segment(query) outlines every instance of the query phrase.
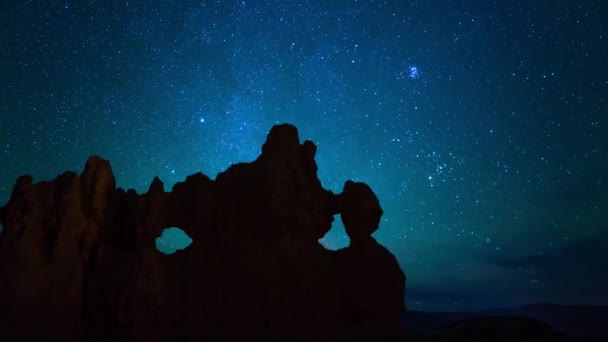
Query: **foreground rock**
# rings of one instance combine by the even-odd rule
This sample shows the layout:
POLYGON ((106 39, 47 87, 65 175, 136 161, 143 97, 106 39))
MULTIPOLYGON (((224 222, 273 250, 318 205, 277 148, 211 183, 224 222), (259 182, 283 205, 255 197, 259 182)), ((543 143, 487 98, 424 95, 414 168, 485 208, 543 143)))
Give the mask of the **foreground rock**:
POLYGON ((109 162, 91 156, 81 176, 68 171, 50 182, 33 183, 30 176, 19 177, 7 206, 0 208, 0 219, 5 229, 0 238, 0 325, 4 338, 63 338, 71 340, 189 340, 258 337, 364 337, 386 339, 404 337, 397 325, 397 319, 404 309, 405 278, 393 255, 369 236, 377 228, 382 211, 371 189, 362 183, 346 182, 344 195, 336 195, 320 186, 315 159, 316 147, 310 140, 300 144, 297 129, 289 124, 272 127, 257 161, 233 165, 212 180, 200 173, 190 176, 167 193, 160 179, 154 179, 147 193, 139 195, 132 190, 117 189, 109 162), (190 247, 170 255, 159 253, 154 242, 164 228, 172 226, 182 228, 194 241, 190 247), (328 251, 317 241, 329 231, 334 215, 341 213, 353 245, 338 252, 328 251))

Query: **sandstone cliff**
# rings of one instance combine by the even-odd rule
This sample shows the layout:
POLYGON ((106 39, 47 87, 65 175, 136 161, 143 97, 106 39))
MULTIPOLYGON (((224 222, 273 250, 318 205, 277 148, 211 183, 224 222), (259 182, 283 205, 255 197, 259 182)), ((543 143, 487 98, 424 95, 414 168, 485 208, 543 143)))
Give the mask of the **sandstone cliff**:
POLYGON ((317 177, 316 147, 310 140, 300 144, 297 129, 289 124, 272 127, 257 161, 232 165, 213 180, 202 174, 194 174, 167 191, 159 179, 154 179, 148 191, 142 194, 117 188, 109 162, 94 156, 89 159, 82 174, 67 172, 50 181, 34 183, 29 175, 18 178, 9 202, 0 209, 0 220, 5 229, 0 238, 0 324, 2 335, 16 338, 45 337, 75 340, 190 340, 253 337, 327 337, 346 336, 378 338, 401 337, 396 322, 404 307, 405 277, 393 255, 369 236, 377 227, 382 211, 374 193, 363 183, 345 182, 344 194, 336 195, 323 188, 317 177), (173 226, 183 229, 194 241, 190 247, 170 255, 159 253, 154 242, 164 228, 173 226), (327 233, 336 214, 341 214, 354 244, 340 251, 328 251, 317 241, 327 233))

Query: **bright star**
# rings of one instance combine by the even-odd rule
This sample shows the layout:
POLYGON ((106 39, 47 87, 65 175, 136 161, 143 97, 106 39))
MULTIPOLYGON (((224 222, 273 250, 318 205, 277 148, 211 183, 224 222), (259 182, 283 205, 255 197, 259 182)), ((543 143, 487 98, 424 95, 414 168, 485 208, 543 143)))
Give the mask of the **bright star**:
POLYGON ((417 66, 413 65, 412 64, 409 68, 409 78, 412 79, 418 79, 420 76, 420 72, 417 66))

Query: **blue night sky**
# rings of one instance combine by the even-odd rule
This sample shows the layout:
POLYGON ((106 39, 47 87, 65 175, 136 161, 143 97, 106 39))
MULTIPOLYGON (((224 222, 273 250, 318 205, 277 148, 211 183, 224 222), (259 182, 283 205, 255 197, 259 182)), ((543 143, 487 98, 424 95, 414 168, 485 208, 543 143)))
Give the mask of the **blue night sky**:
MULTIPOLYGON (((369 183, 378 196, 385 213, 375 238, 395 254, 408 278, 406 296, 409 309, 466 310, 542 302, 608 304, 608 264, 605 247, 608 241, 608 1, 471 1, 263 0, 225 1, 187 0, 38 1, 10 0, 0 4, 0 204, 6 203, 18 175, 32 174, 36 180, 51 179, 65 170, 81 171, 88 156, 95 153, 111 161, 119 187, 145 192, 155 175, 160 177, 168 188, 199 170, 213 178, 232 163, 255 160, 272 124, 287 122, 298 126, 301 140, 312 139, 318 146, 319 177, 325 187, 338 193, 347 179, 369 183)), ((321 242, 331 250, 349 245, 338 217, 332 230, 321 242)))

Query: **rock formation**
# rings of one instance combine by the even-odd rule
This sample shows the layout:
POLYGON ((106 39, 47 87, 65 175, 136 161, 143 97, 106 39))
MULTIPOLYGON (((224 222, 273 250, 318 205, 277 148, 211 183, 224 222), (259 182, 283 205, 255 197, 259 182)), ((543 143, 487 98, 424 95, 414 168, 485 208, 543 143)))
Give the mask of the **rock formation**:
POLYGON ((385 324, 405 310, 405 277, 399 266, 395 257, 385 248, 377 243, 371 234, 378 229, 380 218, 383 213, 377 198, 367 184, 347 181, 344 186, 343 192, 339 197, 339 209, 345 229, 350 239, 350 246, 337 252, 337 258, 344 277, 343 294, 347 298, 344 319, 348 322, 359 325, 380 323, 385 324))
POLYGON ((316 147, 310 140, 300 144, 297 129, 290 125, 278 125, 271 129, 259 157, 253 162, 232 165, 213 180, 200 173, 192 175, 168 192, 156 177, 145 194, 117 189, 109 162, 97 157, 90 157, 81 176, 68 171, 52 181, 33 183, 31 175, 19 177, 6 207, 0 207, 0 220, 5 229, 0 237, 0 330, 3 337, 107 341, 130 340, 190 340, 256 337, 299 337, 326 338, 351 335, 388 338, 397 336, 396 319, 403 311, 405 278, 394 257, 369 235, 377 228, 382 211, 374 194, 365 184, 346 181, 343 195, 336 195, 323 188, 317 177, 316 147), (182 228, 194 241, 190 247, 170 255, 161 254, 155 247, 155 240, 165 227, 182 228), (317 241, 330 230, 334 214, 342 214, 352 245, 337 252, 327 250, 317 241))

